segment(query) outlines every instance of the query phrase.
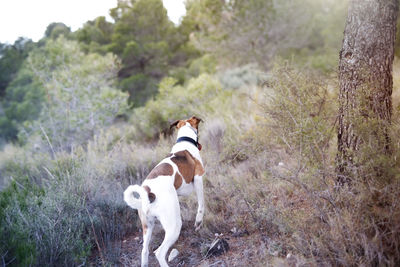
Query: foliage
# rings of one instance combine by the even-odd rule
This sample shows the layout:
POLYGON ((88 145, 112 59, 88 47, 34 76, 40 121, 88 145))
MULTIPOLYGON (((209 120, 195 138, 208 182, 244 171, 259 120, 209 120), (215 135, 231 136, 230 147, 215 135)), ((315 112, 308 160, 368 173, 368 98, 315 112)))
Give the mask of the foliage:
POLYGON ((3 105, 4 115, 0 115, 0 138, 3 138, 8 141, 15 141, 17 138, 18 132, 24 123, 35 120, 39 116, 44 98, 44 91, 42 86, 38 82, 34 80, 34 74, 25 66, 19 70, 16 78, 8 85, 3 101, 3 105))
MULTIPOLYGON (((393 177, 393 173, 398 173, 397 153, 383 158, 371 157, 371 151, 360 151, 360 157, 364 159, 362 166, 363 172, 358 172, 351 185, 338 188, 336 184, 337 177, 334 170, 335 152, 332 131, 336 118, 332 115, 332 107, 329 103, 330 96, 316 79, 286 68, 279 68, 273 77, 277 77, 278 83, 274 82, 267 89, 267 100, 264 110, 265 114, 263 130, 267 133, 266 138, 255 138, 255 146, 263 145, 263 150, 276 157, 275 161, 283 161, 282 167, 271 165, 267 168, 268 174, 279 181, 284 181, 289 184, 283 188, 293 191, 287 196, 280 196, 276 204, 280 207, 280 216, 287 225, 289 249, 307 258, 314 258, 318 264, 355 266, 360 263, 367 265, 382 265, 395 266, 399 259, 397 247, 400 241, 397 235, 389 234, 396 232, 395 227, 398 221, 396 193, 399 187, 398 179, 393 177), (277 149, 285 150, 277 153, 277 149), (389 215, 388 210, 394 212, 389 215)), ((372 132, 379 130, 379 125, 369 124, 368 128, 359 130, 368 135, 372 132)), ((393 135, 398 136, 398 123, 393 126, 393 135)))
POLYGON ((169 41, 169 36, 174 30, 173 26, 167 16, 167 12, 163 6, 161 0, 140 0, 132 2, 128 7, 125 2, 120 2, 118 6, 111 12, 116 20, 112 37, 112 41, 109 47, 109 50, 121 57, 122 61, 122 67, 118 74, 121 80, 123 90, 129 92, 130 99, 135 105, 143 104, 145 100, 156 92, 157 81, 167 73, 169 59, 171 55, 169 41), (137 80, 138 74, 141 78, 137 80), (142 86, 143 82, 146 85, 142 86))
MULTIPOLYGON (((379 140, 367 139, 380 125, 357 129, 370 145, 357 157, 362 169, 350 185, 338 189, 334 170, 336 143, 334 134, 337 84, 334 72, 342 34, 346 1, 319 0, 295 1, 243 1, 187 0, 187 14, 177 27, 169 21, 161 0, 119 0, 117 6, 109 11, 115 22, 107 22, 104 17, 94 18, 74 33, 62 22, 48 25, 45 38, 37 44, 21 39, 13 45, 0 45, 0 130, 2 137, 14 138, 18 131, 19 143, 5 145, 0 154, 0 261, 11 265, 32 266, 119 265, 125 240, 139 231, 136 212, 126 206, 121 193, 130 184, 140 183, 154 166, 167 154, 174 141, 169 123, 195 114, 204 120, 199 129, 202 157, 207 170, 204 180, 207 210, 203 229, 193 237, 181 236, 191 244, 205 243, 217 233, 232 237, 230 242, 236 250, 218 261, 228 266, 303 265, 353 266, 361 264, 394 266, 399 262, 398 203, 400 188, 398 180, 399 98, 399 65, 394 70, 394 118, 390 134, 394 144, 393 155, 373 157, 374 147, 379 140), (298 263, 289 263, 289 253, 298 263), (128 109, 128 97, 134 108, 128 109)), ((194 195, 180 200, 184 225, 192 224, 196 202, 194 195)), ((212 265, 212 259, 203 259, 202 264, 212 265)))
MULTIPOLYGON (((19 183, 18 183, 23 189, 18 188, 16 182, 13 182, 7 189, 1 192, 0 197, 0 233, 2 237, 0 244, 0 253, 2 256, 2 262, 11 263, 17 259, 16 265, 32 265, 35 261, 36 256, 35 244, 29 240, 29 230, 24 227, 23 221, 18 220, 18 215, 14 214, 12 215, 7 213, 11 209, 17 209, 21 212, 22 211, 26 212, 29 203, 26 196, 32 194, 30 190, 28 190, 19 183)), ((25 186, 27 186, 28 182, 25 182, 25 186)))
POLYGON ((54 149, 71 149, 74 145, 83 144, 101 129, 112 123, 116 116, 123 113, 127 106, 125 94, 116 90, 113 86, 117 64, 115 57, 110 54, 103 56, 96 54, 85 54, 79 49, 79 45, 73 41, 68 41, 62 37, 54 41, 49 40, 44 47, 31 55, 28 60, 29 67, 46 91, 48 99, 42 110, 39 119, 26 126, 25 139, 34 132, 41 134, 45 134, 54 149))
POLYGON ((22 148, 8 146, 4 152, 0 152, 0 167, 1 179, 12 177, 13 181, 0 192, 0 230, 3 237, 0 242, 0 255, 5 262, 12 261, 16 265, 24 265, 41 266, 46 265, 69 266, 87 263, 90 252, 95 249, 103 260, 102 264, 115 263, 118 252, 114 242, 122 242, 122 238, 133 231, 137 231, 136 221, 137 217, 123 202, 121 190, 131 183, 138 183, 158 161, 160 156, 168 153, 166 144, 155 147, 132 145, 121 142, 119 129, 115 128, 99 135, 88 143, 86 150, 77 146, 73 153, 56 152, 53 156, 46 151, 28 147, 22 148))
POLYGON ((316 164, 322 157, 328 146, 334 129, 332 124, 335 120, 335 107, 329 100, 328 84, 323 83, 310 75, 308 77, 286 65, 282 67, 276 67, 272 73, 272 77, 267 81, 266 96, 266 102, 264 105, 265 119, 263 123, 265 130, 276 143, 284 147, 288 154, 299 153, 296 157, 304 158, 303 164, 310 164, 309 166, 316 164))
POLYGON ((93 53, 95 52, 103 54, 107 52, 108 47, 107 45, 111 43, 111 38, 113 31, 114 25, 106 20, 102 15, 94 20, 86 22, 83 27, 77 30, 74 34, 76 38, 82 45, 84 51, 93 53))
POLYGON ((47 26, 45 33, 45 37, 48 38, 55 40, 56 39, 62 35, 66 38, 67 38, 70 36, 71 30, 68 26, 61 22, 53 22, 47 26))
POLYGON ((20 38, 15 41, 13 45, 0 44, 0 97, 4 96, 6 88, 10 82, 14 79, 22 65, 23 61, 25 60, 29 53, 35 46, 33 42, 29 39, 20 38))
POLYGON ((186 86, 175 85, 177 80, 170 78, 165 78, 160 84, 159 89, 159 93, 154 100, 149 100, 144 107, 136 109, 133 117, 134 123, 142 136, 149 139, 156 137, 162 132, 167 133, 169 128, 169 123, 179 118, 189 117, 195 114, 206 114, 204 113, 214 111, 213 100, 224 94, 218 81, 213 77, 207 74, 203 74, 198 77, 191 79, 186 86))
MULTIPOLYGON (((188 3, 188 23, 196 25, 198 29, 193 31, 192 41, 199 50, 211 53, 222 63, 226 66, 256 63, 264 69, 270 69, 273 65, 273 61, 276 56, 292 57, 296 55, 298 61, 311 61, 312 66, 324 69, 329 68, 323 64, 332 59, 331 53, 338 53, 345 14, 344 1, 319 1, 310 0, 306 1, 265 1, 261 0, 247 1, 201 1, 193 0, 188 3)), ((329 63, 335 66, 337 62, 329 63)))

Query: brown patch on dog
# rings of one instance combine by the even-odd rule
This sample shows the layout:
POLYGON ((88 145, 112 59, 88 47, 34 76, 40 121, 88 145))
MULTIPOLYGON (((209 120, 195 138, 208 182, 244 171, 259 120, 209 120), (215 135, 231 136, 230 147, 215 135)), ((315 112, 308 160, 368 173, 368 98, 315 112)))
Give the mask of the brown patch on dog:
POLYGON ((147 231, 148 228, 146 218, 140 208, 138 211, 139 219, 140 217, 143 233, 143 235, 145 235, 147 231))
POLYGON ((176 153, 174 153, 174 155, 171 159, 178 167, 180 173, 183 177, 186 183, 190 183, 193 181, 195 168, 195 162, 193 158, 190 153, 186 150, 182 151, 180 151, 176 153))
POLYGON ((184 121, 179 121, 179 124, 178 122, 177 127, 178 129, 185 125, 187 123, 184 121))
POLYGON ((188 124, 190 124, 193 128, 198 129, 198 127, 199 123, 203 120, 202 119, 195 117, 197 116, 193 116, 189 119, 185 121, 190 123, 188 124))
MULTIPOLYGON (((180 173, 183 177, 186 183, 190 183, 193 182, 195 174, 200 176, 204 174, 204 169, 202 165, 199 160, 195 159, 187 150, 183 150, 173 154, 175 155, 171 157, 171 159, 177 166, 180 173)), ((177 176, 175 176, 175 181, 177 180, 177 176)), ((176 185, 175 188, 177 188, 176 185)))
POLYGON ((170 129, 172 129, 175 125, 178 129, 180 128, 186 124, 186 121, 180 120, 178 120, 176 121, 170 125, 170 129))
POLYGON ((173 174, 173 168, 170 164, 166 163, 162 163, 162 164, 156 166, 149 174, 146 178, 147 179, 152 179, 156 178, 160 176, 169 176, 173 174))
POLYGON ((150 187, 149 187, 146 185, 142 187, 147 191, 145 192, 147 192, 150 203, 154 202, 154 201, 156 197, 157 196, 153 193, 151 191, 150 187))
POLYGON ((175 175, 174 185, 175 189, 177 189, 181 186, 183 181, 182 182, 182 177, 177 171, 175 175))
POLYGON ((195 159, 194 158, 195 162, 195 175, 201 176, 204 175, 205 171, 203 166, 199 160, 195 159))

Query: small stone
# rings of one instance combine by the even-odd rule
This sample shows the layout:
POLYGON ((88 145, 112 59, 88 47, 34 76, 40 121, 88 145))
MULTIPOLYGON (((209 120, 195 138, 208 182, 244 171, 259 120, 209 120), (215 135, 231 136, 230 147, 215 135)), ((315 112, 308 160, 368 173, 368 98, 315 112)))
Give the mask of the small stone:
POLYGON ((179 254, 179 251, 178 250, 174 248, 175 249, 172 249, 170 253, 168 258, 168 262, 170 262, 176 258, 179 254))
POLYGON ((238 230, 234 233, 231 235, 234 237, 242 237, 246 235, 249 235, 249 233, 246 229, 244 230, 238 230))
POLYGON ((135 237, 134 239, 135 241, 139 241, 141 239, 139 237, 135 237))
POLYGON ((296 266, 297 260, 295 256, 290 253, 288 253, 286 257, 287 262, 289 266, 296 266))

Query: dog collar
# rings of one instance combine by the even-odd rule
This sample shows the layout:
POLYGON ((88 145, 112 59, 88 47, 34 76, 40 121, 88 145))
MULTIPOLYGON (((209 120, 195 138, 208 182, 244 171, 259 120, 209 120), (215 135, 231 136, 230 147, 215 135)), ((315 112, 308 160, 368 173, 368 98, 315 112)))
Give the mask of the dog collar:
POLYGON ((190 143, 194 145, 195 145, 200 151, 202 147, 200 143, 199 143, 195 140, 189 137, 183 136, 184 137, 179 137, 176 142, 177 143, 184 141, 190 142, 190 143))

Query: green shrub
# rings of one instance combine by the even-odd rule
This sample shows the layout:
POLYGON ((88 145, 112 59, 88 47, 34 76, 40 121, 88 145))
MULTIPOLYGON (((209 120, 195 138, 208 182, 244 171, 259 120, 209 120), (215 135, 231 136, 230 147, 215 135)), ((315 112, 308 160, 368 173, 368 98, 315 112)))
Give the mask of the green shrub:
POLYGON ((49 172, 49 177, 41 181, 46 185, 39 188, 31 179, 15 177, 14 181, 1 194, 1 210, 2 216, 1 226, 4 239, 1 245, 2 254, 14 259, 16 265, 33 265, 37 266, 50 265, 60 265, 69 266, 85 261, 90 249, 87 237, 84 236, 86 213, 84 207, 84 199, 79 195, 79 191, 74 187, 75 183, 67 183, 49 172))
POLYGON ((0 178, 5 181, 5 187, 0 194, 1 232, 6 238, 1 240, 0 251, 7 263, 12 259, 15 265, 48 266, 46 265, 69 266, 87 264, 89 256, 95 251, 94 256, 101 258, 104 265, 118 263, 121 252, 121 242, 128 235, 137 230, 137 214, 123 202, 122 193, 129 184, 140 183, 148 173, 168 152, 167 140, 161 140, 159 145, 153 146, 130 144, 122 140, 120 129, 116 127, 103 132, 89 141, 85 149, 78 146, 71 152, 59 152, 49 155, 48 151, 30 147, 29 143, 23 148, 8 145, 0 155, 0 178), (11 178, 15 182, 8 182, 11 178))
POLYGON ((20 139, 25 141, 35 134, 43 138, 43 144, 51 144, 53 150, 68 150, 75 146, 83 145, 103 128, 112 124, 116 116, 126 111, 127 107, 127 95, 114 87, 118 62, 114 55, 108 54, 104 56, 96 54, 85 54, 81 51, 78 43, 61 38, 54 41, 49 39, 45 46, 31 54, 28 59, 28 64, 35 75, 35 79, 39 81, 46 91, 48 98, 38 119, 26 125, 26 131, 21 132, 20 139))
POLYGON ((267 86, 265 90, 266 103, 264 105, 264 119, 262 123, 269 139, 264 141, 281 145, 289 155, 301 158, 304 164, 308 164, 308 168, 315 164, 319 164, 323 162, 323 158, 329 147, 334 131, 333 125, 335 121, 335 106, 331 100, 333 96, 329 89, 330 86, 327 81, 323 82, 312 76, 307 76, 287 65, 282 67, 276 67, 272 73, 272 78, 267 81, 267 86))
POLYGON ((36 249, 36 244, 29 238, 29 230, 25 226, 19 215, 23 212, 26 213, 29 205, 29 196, 33 194, 30 186, 28 187, 29 183, 27 183, 25 179, 24 185, 15 181, 10 184, 6 189, 0 192, 0 233, 1 237, 0 244, 0 253, 3 263, 7 263, 15 265, 24 266, 32 265, 36 263, 37 252, 36 249))
POLYGON ((216 108, 213 104, 213 100, 223 97, 224 93, 219 82, 214 77, 207 74, 203 74, 198 77, 191 79, 186 86, 176 85, 177 80, 170 78, 165 78, 160 84, 159 89, 159 93, 154 100, 150 100, 143 108, 136 109, 132 117, 132 121, 142 136, 148 139, 156 137, 162 132, 167 132, 169 128, 169 124, 175 120, 191 116, 195 114, 202 118, 201 114, 212 113, 216 108))
POLYGON ((2 103, 5 113, 0 115, 0 137, 4 138, 8 141, 16 141, 19 129, 23 126, 24 122, 31 121, 35 119, 39 116, 44 99, 44 90, 38 82, 34 81, 34 75, 30 72, 26 66, 22 66, 17 75, 11 83, 7 86, 2 103))
MULTIPOLYGON (((317 264, 324 265, 355 266, 360 264, 370 266, 396 266, 400 258, 398 247, 400 243, 399 236, 395 234, 399 216, 398 202, 399 182, 394 173, 398 173, 398 152, 383 157, 371 156, 379 140, 371 139, 381 126, 370 120, 368 126, 357 129, 366 145, 364 149, 359 151, 357 156, 358 170, 349 185, 337 187, 337 176, 334 169, 335 163, 335 117, 333 112, 336 108, 330 103, 332 96, 328 89, 332 86, 327 80, 321 83, 315 78, 285 66, 274 71, 272 76, 273 80, 265 90, 267 102, 264 106, 264 117, 261 121, 264 125, 258 129, 266 133, 261 139, 259 134, 253 140, 254 144, 263 147, 271 159, 267 165, 266 175, 289 184, 280 187, 287 193, 277 195, 275 205, 279 207, 279 215, 288 229, 285 240, 289 250, 302 257, 313 260, 317 264), (282 167, 276 166, 279 161, 283 163, 282 167)), ((392 140, 397 140, 399 135, 397 121, 392 126, 392 140)), ((393 150, 398 151, 398 144, 394 141, 393 150)))
POLYGON ((146 99, 147 100, 157 92, 157 84, 158 82, 154 79, 144 74, 140 73, 139 74, 133 75, 120 81, 119 86, 123 92, 128 92, 129 96, 129 100, 135 107, 142 106, 146 103, 146 99))

